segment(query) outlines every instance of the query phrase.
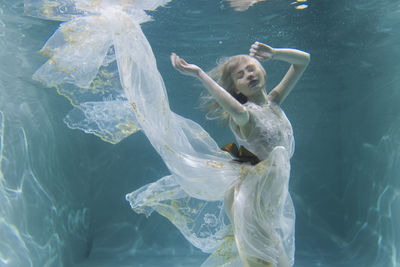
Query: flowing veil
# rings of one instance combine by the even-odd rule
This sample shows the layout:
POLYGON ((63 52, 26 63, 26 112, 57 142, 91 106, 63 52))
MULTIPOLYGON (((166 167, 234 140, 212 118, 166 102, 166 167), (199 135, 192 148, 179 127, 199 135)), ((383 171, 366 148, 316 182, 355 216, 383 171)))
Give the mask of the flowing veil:
POLYGON ((166 164, 171 174, 128 194, 126 198, 136 212, 143 213, 148 216, 155 210, 170 220, 193 245, 208 253, 213 253, 202 266, 213 266, 217 264, 227 266, 240 266, 231 227, 224 212, 223 201, 224 193, 237 183, 241 169, 238 164, 233 164, 230 154, 220 150, 216 143, 200 125, 175 113, 170 109, 166 90, 150 45, 141 29, 140 24, 151 20, 144 10, 153 10, 169 2, 168 0, 64 0, 60 1, 40 0, 25 1, 25 13, 31 16, 60 21, 64 21, 42 48, 41 53, 49 57, 48 61, 35 72, 33 78, 50 87, 56 87, 59 93, 69 99, 74 108, 65 116, 65 122, 70 128, 77 129, 96 135, 106 142, 116 143, 137 131, 143 131, 166 164))

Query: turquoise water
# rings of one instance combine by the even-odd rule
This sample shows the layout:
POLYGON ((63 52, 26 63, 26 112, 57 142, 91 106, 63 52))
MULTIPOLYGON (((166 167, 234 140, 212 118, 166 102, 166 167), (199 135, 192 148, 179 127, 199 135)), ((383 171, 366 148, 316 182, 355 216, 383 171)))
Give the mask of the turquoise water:
MULTIPOLYGON (((399 180, 400 164, 400 63, 400 4, 392 1, 310 1, 308 9, 298 10, 289 2, 273 0, 256 4, 245 12, 235 12, 223 1, 174 1, 152 13, 154 21, 143 24, 142 28, 152 46, 168 90, 171 108, 177 113, 199 122, 221 145, 233 141, 232 133, 215 122, 205 121, 202 111, 195 109, 202 87, 192 79, 179 75, 169 64, 169 53, 174 52, 206 69, 212 68, 219 57, 246 52, 251 43, 257 40, 279 47, 295 47, 312 53, 312 61, 307 71, 283 107, 293 125, 296 141, 296 151, 292 160, 291 191, 296 209, 296 266, 399 266, 400 238, 400 184, 399 180)), ((147 217, 133 213, 123 196, 169 172, 143 134, 132 135, 117 145, 107 144, 94 136, 67 128, 62 120, 72 106, 52 88, 47 88, 30 78, 36 69, 48 59, 37 52, 58 26, 58 23, 24 16, 22 1, 0 0, 0 131, 1 135, 0 184, 0 266, 199 266, 207 255, 192 247, 166 219, 156 214, 147 217)), ((279 81, 288 66, 277 61, 266 65, 269 89, 279 81)))

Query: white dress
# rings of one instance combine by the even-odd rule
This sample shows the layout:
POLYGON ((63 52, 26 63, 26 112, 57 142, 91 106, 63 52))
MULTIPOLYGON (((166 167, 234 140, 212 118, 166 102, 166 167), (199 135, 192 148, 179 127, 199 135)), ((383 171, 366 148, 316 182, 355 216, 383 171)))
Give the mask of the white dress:
POLYGON ((65 21, 46 43, 41 52, 51 58, 32 76, 48 86, 55 86, 59 93, 67 97, 75 108, 65 118, 66 125, 97 135, 105 141, 114 143, 139 130, 143 131, 172 173, 125 196, 135 211, 148 215, 155 210, 170 220, 192 244, 211 255, 201 266, 241 266, 233 236, 233 230, 224 212, 223 201, 225 193, 233 187, 238 188, 235 198, 234 230, 242 250, 249 256, 276 264, 278 255, 277 246, 282 244, 292 265, 294 256, 294 210, 288 191, 288 183, 290 168, 290 157, 293 152, 293 139, 290 124, 279 106, 267 105, 262 107, 247 105, 257 123, 250 142, 237 138, 239 142, 263 160, 255 166, 235 163, 228 153, 221 150, 216 143, 200 125, 171 111, 165 87, 150 46, 139 25, 151 19, 143 12, 164 4, 169 0, 123 1, 97 1, 94 6, 90 0, 65 0, 63 5, 55 6, 44 0, 33 0, 26 3, 25 12, 33 16, 65 21))
MULTIPOLYGON (((293 205, 288 190, 288 184, 290 172, 290 158, 294 150, 294 142, 291 124, 284 113, 278 105, 271 103, 261 106, 251 103, 246 103, 247 107, 256 126, 251 132, 246 141, 235 134, 238 143, 244 146, 259 157, 261 162, 254 166, 248 164, 244 164, 216 160, 214 164, 224 166, 213 178, 218 179, 225 173, 225 167, 230 168, 234 171, 233 184, 221 190, 225 193, 234 187, 233 215, 234 229, 224 217, 223 202, 204 202, 192 197, 183 191, 172 175, 145 186, 127 195, 127 199, 135 211, 149 215, 154 209, 172 221, 181 231, 190 242, 204 251, 213 253, 201 266, 242 266, 237 252, 236 243, 240 244, 242 250, 247 256, 276 264, 279 256, 279 246, 283 247, 290 263, 294 264, 294 227, 295 215, 293 205), (235 233, 237 241, 234 240, 233 232, 235 233)), ((197 172, 207 174, 208 170, 199 165, 197 172)))
POLYGON ((294 223, 295 217, 293 205, 288 190, 288 183, 290 172, 290 158, 294 151, 294 140, 291 124, 280 107, 271 102, 261 106, 251 103, 245 103, 246 107, 250 113, 250 119, 254 121, 255 126, 246 139, 241 138, 230 124, 238 143, 257 155, 261 162, 254 167, 250 166, 243 167, 240 180, 234 191, 233 210, 233 218, 237 242, 248 257, 252 257, 276 264, 279 246, 282 245, 292 265, 293 264, 294 244, 294 223))

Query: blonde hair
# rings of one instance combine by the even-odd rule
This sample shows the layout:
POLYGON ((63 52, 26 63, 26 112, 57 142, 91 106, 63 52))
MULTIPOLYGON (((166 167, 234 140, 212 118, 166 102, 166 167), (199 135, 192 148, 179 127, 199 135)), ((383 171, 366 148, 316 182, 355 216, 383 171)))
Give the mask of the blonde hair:
MULTIPOLYGON (((237 55, 232 57, 222 58, 217 61, 217 67, 208 72, 208 75, 218 83, 222 87, 234 97, 238 101, 243 104, 247 102, 247 97, 240 93, 236 93, 235 88, 234 81, 232 77, 233 72, 237 66, 237 65, 246 60, 251 56, 248 55, 237 55)), ((203 91, 203 92, 200 98, 200 106, 202 109, 207 111, 206 116, 207 119, 212 120, 216 119, 227 120, 229 119, 229 114, 222 109, 222 108, 209 93, 203 91)), ((257 60, 261 69, 264 73, 264 76, 266 76, 266 72, 262 66, 257 60)))

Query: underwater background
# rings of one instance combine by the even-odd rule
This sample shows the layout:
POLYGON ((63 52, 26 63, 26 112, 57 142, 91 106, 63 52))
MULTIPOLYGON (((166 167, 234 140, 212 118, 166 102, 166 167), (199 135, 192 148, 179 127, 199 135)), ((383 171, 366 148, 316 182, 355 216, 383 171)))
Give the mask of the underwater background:
MULTIPOLYGON (((290 190, 296 210, 296 267, 311 266, 400 266, 400 27, 400 2, 385 0, 362 0, 308 1, 308 8, 298 10, 290 1, 274 0, 258 3, 244 12, 236 12, 222 0, 175 0, 151 13, 153 20, 141 26, 151 44, 167 89, 172 110, 201 124, 221 146, 234 139, 228 128, 215 121, 207 121, 199 107, 200 83, 175 71, 168 60, 172 51, 207 70, 211 69, 219 58, 247 52, 254 40, 264 42, 274 47, 291 47, 311 52, 312 60, 303 77, 282 106, 293 125, 297 148, 292 159, 290 190)), ((47 88, 32 79, 32 75, 48 58, 37 53, 60 23, 25 16, 23 1, 0 0, 0 266, 199 266, 208 256, 191 245, 167 219, 155 213, 148 218, 134 213, 125 199, 126 194, 169 173, 167 168, 142 133, 135 134, 114 145, 102 141, 98 137, 68 128, 62 120, 72 105, 53 88, 47 88)), ((269 62, 264 65, 268 73, 267 88, 271 89, 282 77, 289 66, 281 62, 269 62)))

